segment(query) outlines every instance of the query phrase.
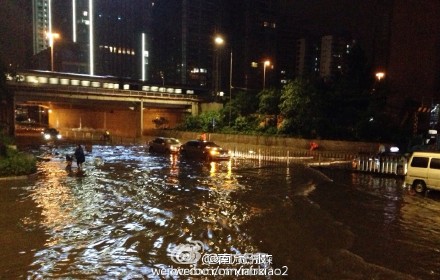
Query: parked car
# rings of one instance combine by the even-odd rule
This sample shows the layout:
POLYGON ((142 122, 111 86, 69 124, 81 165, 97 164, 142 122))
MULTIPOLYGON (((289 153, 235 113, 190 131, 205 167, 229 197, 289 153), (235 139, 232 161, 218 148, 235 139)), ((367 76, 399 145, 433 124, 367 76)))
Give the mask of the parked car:
POLYGON ((46 128, 42 133, 44 139, 47 140, 58 140, 62 139, 62 136, 57 129, 53 128, 46 128))
POLYGON ((404 185, 408 187, 412 187, 417 193, 422 193, 429 189, 440 191, 440 152, 414 152, 411 156, 409 161, 407 173, 406 173, 404 185))
POLYGON ((166 153, 175 153, 179 152, 180 147, 181 143, 178 139, 174 138, 158 137, 148 142, 148 148, 149 152, 166 153))
POLYGON ((187 142, 180 147, 180 155, 191 158, 196 158, 210 161, 213 160, 230 160, 230 155, 228 150, 221 147, 215 143, 211 141, 196 140, 192 140, 187 142))

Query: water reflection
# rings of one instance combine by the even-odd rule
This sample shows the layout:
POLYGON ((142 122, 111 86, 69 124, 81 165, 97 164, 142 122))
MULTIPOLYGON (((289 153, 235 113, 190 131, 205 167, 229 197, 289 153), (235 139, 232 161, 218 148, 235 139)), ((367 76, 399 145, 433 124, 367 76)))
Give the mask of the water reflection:
MULTIPOLYGON (((131 279, 156 278, 151 269, 176 265, 169 256, 175 247, 193 241, 201 241, 205 253, 267 253, 273 255, 274 267, 288 266, 290 279, 365 279, 369 276, 379 279, 411 279, 406 275, 371 265, 354 254, 359 254, 369 262, 408 272, 401 261, 394 265, 391 261, 404 260, 398 255, 402 248, 412 255, 425 254, 423 260, 429 262, 427 250, 410 250, 395 243, 402 237, 426 248, 433 245, 432 236, 438 233, 437 219, 433 219, 421 244, 415 238, 427 216, 432 216, 439 209, 430 203, 424 204, 423 197, 407 195, 385 178, 375 178, 348 173, 340 174, 322 173, 302 165, 281 166, 273 165, 266 166, 260 161, 199 162, 183 159, 176 155, 167 156, 150 154, 143 147, 107 146, 93 146, 93 151, 86 157, 85 174, 78 174, 75 169, 70 175, 64 170, 65 164, 63 156, 71 147, 60 148, 59 156, 40 164, 37 178, 23 186, 27 194, 23 199, 33 199, 41 213, 41 218, 29 215, 23 219, 23 227, 44 229, 47 236, 45 243, 34 250, 32 267, 23 269, 23 275, 28 270, 29 278, 131 279), (392 253, 381 254, 383 248, 392 253), (422 218, 417 225, 412 221, 422 218), (396 251, 392 245, 400 246, 396 251)), ((409 273, 425 275, 425 271, 411 270, 409 273)))
POLYGON ((386 177, 377 177, 369 174, 347 173, 336 171, 326 171, 332 178, 337 178, 338 184, 328 189, 323 185, 312 195, 312 199, 318 202, 321 206, 332 214, 338 220, 349 226, 357 237, 353 245, 352 251, 364 257, 367 261, 378 264, 425 279, 438 279, 440 272, 439 265, 434 263, 440 258, 439 246, 440 242, 440 221, 437 216, 440 209, 440 197, 437 192, 427 197, 417 195, 410 189, 402 187, 402 178, 386 177), (345 204, 339 204, 342 200, 345 204))
POLYGON ((175 154, 168 157, 147 154, 141 147, 117 147, 111 150, 104 147, 94 147, 93 154, 87 158, 85 174, 81 177, 73 171, 72 176, 67 176, 63 168, 64 161, 55 159, 40 166, 41 173, 32 190, 31 196, 41 209, 43 217, 41 221, 49 237, 43 250, 39 251, 33 265, 38 268, 32 274, 36 277, 93 277, 97 276, 122 277, 137 277, 150 274, 149 268, 163 264, 172 264, 167 253, 172 247, 189 240, 200 240, 204 242, 207 251, 224 252, 255 252, 257 249, 240 227, 250 217, 244 205, 240 205, 231 194, 244 187, 233 176, 233 167, 231 162, 213 163, 183 162, 175 154), (95 164, 94 158, 98 156, 104 158, 104 164, 95 164))

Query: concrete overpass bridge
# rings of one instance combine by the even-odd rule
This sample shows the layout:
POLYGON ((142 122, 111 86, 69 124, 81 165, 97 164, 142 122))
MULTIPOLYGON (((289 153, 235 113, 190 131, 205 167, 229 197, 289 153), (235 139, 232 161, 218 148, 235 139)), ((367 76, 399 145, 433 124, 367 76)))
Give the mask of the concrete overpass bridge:
POLYGON ((40 71, 19 72, 15 77, 8 76, 7 85, 14 94, 15 109, 23 110, 33 107, 38 109, 36 122, 46 122, 51 127, 62 129, 76 129, 109 130, 112 134, 129 137, 140 137, 148 130, 159 127, 172 128, 188 114, 198 115, 201 101, 193 89, 185 89, 143 85, 135 81, 120 80, 113 77, 101 77, 40 71))

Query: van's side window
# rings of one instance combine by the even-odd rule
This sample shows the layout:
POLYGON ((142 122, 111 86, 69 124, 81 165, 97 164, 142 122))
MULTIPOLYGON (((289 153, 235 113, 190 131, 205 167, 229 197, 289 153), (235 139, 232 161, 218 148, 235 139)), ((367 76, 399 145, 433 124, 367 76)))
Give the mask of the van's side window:
POLYGON ((440 169, 440 159, 434 158, 431 159, 430 168, 433 169, 440 169))
POLYGON ((428 167, 428 164, 429 158, 425 157, 413 157, 412 161, 411 162, 411 167, 415 167, 426 168, 428 167))

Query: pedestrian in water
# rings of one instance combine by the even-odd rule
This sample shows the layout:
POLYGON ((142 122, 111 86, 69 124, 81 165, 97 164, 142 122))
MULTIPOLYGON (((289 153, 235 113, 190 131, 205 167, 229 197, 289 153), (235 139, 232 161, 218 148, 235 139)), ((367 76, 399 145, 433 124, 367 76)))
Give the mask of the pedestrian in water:
POLYGON ((73 160, 72 156, 67 154, 66 157, 66 161, 67 165, 66 166, 66 170, 67 172, 71 172, 72 170, 72 164, 73 160))
POLYGON ((76 149, 74 154, 77 162, 78 171, 80 171, 82 169, 82 165, 85 161, 85 156, 84 151, 81 145, 79 143, 76 149))

